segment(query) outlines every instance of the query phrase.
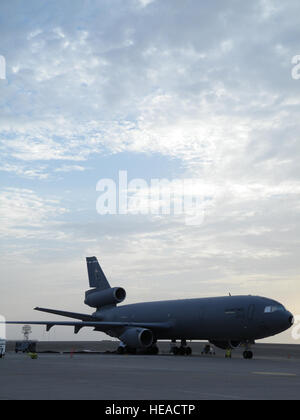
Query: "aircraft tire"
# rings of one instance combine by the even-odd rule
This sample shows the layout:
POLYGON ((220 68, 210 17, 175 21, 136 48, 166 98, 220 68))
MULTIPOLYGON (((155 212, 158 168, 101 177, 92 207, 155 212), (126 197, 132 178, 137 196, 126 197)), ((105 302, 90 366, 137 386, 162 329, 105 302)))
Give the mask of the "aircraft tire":
POLYGON ((184 356, 186 353, 186 348, 184 347, 180 347, 179 350, 179 355, 184 356))
POLYGON ((186 347, 185 352, 186 355, 189 356, 192 354, 192 348, 190 347, 186 347))
POLYGON ((252 359, 253 357, 253 352, 251 351, 244 351, 243 355, 244 359, 252 359))
POLYGON ((153 346, 151 350, 151 354, 156 355, 159 353, 159 348, 157 346, 153 346))
POLYGON ((179 355, 180 351, 180 350, 178 347, 174 347, 173 349, 173 353, 175 356, 179 355))

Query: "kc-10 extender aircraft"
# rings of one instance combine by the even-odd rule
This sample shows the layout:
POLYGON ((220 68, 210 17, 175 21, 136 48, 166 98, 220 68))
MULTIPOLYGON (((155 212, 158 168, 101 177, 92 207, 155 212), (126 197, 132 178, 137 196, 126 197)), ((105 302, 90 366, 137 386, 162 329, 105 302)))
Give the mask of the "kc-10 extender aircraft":
POLYGON ((244 359, 250 359, 254 356, 250 348, 256 339, 261 339, 281 333, 291 327, 294 321, 293 315, 281 304, 273 300, 257 296, 232 296, 176 300, 140 303, 121 306, 116 306, 126 298, 126 291, 120 287, 111 287, 98 262, 97 257, 88 257, 87 262, 90 289, 85 294, 85 304, 97 310, 91 315, 40 308, 34 308, 36 310, 75 319, 81 321, 61 322, 57 321, 19 322, 7 322, 7 324, 24 324, 45 325, 48 332, 54 325, 73 326, 76 335, 83 327, 93 327, 95 331, 99 331, 120 339, 119 353, 128 352, 133 353, 141 349, 146 350, 151 354, 158 354, 157 340, 172 340, 172 345, 171 349, 174 354, 190 355, 192 351, 187 345, 187 340, 207 340, 214 345, 223 349, 232 349, 245 344, 244 359), (176 348, 176 340, 181 340, 181 346, 176 348))

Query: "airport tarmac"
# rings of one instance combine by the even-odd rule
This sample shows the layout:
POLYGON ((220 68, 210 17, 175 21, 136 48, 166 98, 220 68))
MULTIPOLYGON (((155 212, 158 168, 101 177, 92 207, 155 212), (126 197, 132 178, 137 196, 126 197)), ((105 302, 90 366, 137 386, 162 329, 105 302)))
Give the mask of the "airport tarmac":
POLYGON ((198 400, 283 399, 291 399, 298 400, 300 396, 300 358, 296 356, 299 347, 294 347, 294 356, 289 347, 279 346, 281 353, 273 355, 276 345, 264 345, 274 349, 271 356, 262 352, 252 360, 243 360, 240 351, 236 352, 232 359, 224 359, 224 352, 217 352, 217 356, 202 356, 198 354, 187 357, 164 354, 155 356, 145 355, 87 354, 39 354, 38 360, 31 360, 27 354, 15 354, 9 350, 4 359, 0 360, 0 373, 1 379, 0 400, 59 400, 64 399, 79 400, 198 400))

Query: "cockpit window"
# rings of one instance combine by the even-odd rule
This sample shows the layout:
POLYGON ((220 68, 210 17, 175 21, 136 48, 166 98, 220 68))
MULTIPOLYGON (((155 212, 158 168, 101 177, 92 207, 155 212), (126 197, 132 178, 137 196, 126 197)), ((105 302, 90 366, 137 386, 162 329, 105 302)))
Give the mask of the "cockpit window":
POLYGON ((284 311, 284 307, 280 305, 274 305, 272 306, 266 306, 264 312, 265 313, 272 313, 278 311, 284 311))

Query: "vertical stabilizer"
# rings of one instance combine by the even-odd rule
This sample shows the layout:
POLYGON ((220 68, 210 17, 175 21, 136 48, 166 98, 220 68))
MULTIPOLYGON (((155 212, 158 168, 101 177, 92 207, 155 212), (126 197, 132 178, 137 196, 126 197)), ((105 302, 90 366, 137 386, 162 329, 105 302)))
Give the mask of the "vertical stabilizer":
POLYGON ((88 257, 86 258, 87 264, 87 268, 88 272, 89 282, 91 288, 97 288, 98 290, 102 290, 106 289, 111 288, 111 287, 96 257, 88 257))

